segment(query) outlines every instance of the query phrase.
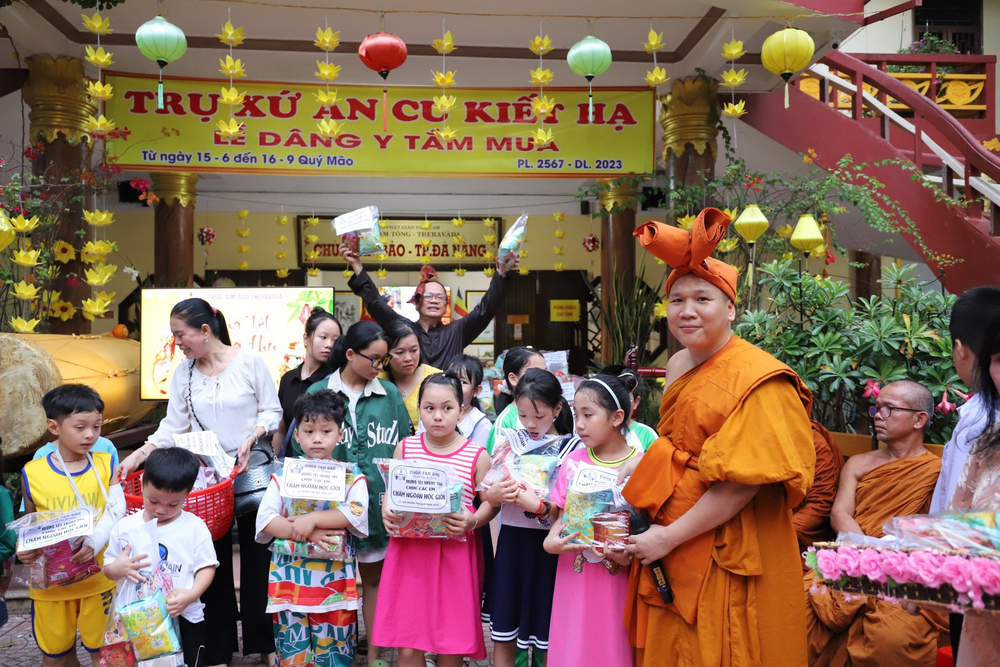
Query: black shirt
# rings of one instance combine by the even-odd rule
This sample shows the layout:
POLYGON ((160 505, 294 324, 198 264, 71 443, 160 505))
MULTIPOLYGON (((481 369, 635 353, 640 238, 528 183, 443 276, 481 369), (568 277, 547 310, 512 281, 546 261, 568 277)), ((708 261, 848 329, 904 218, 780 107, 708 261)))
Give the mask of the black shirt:
MULTIPOLYGON (((440 324, 425 331, 418 322, 416 327, 420 347, 422 363, 444 370, 451 360, 463 353, 464 348, 475 340, 495 317, 505 295, 507 282, 499 273, 495 273, 486 294, 479 304, 467 315, 448 324, 440 324)), ((383 328, 394 320, 403 317, 394 311, 379 294, 378 289, 366 271, 353 275, 348 282, 349 288, 364 301, 371 316, 383 328)))
POLYGON ((286 429, 290 429, 293 421, 293 408, 295 401, 309 389, 311 385, 327 378, 334 370, 325 364, 321 365, 314 373, 305 380, 301 379, 302 364, 294 369, 287 371, 281 378, 278 390, 278 396, 282 409, 284 424, 286 429))

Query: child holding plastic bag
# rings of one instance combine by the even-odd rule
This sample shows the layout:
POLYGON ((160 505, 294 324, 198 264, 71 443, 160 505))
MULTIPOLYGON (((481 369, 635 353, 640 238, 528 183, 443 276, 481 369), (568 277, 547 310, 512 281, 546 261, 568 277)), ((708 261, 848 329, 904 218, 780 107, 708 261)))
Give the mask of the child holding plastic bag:
POLYGON ((503 429, 493 449, 493 465, 488 476, 490 485, 482 491, 484 500, 495 507, 500 507, 500 530, 495 554, 493 586, 490 595, 492 605, 490 627, 494 648, 494 662, 499 667, 514 667, 517 650, 526 651, 531 647, 538 663, 539 654, 548 650, 552 598, 556 577, 557 557, 545 552, 543 544, 549 528, 550 504, 539 483, 551 478, 563 458, 580 444, 572 435, 572 419, 558 379, 546 370, 531 368, 526 371, 514 387, 512 406, 523 429, 503 429), (502 472, 510 460, 522 454, 538 459, 540 476, 532 483, 515 478, 516 472, 502 472), (543 457, 536 454, 543 451, 550 455, 543 457))
MULTIPOLYGON (((128 580, 119 584, 119 598, 116 603, 116 611, 127 627, 132 623, 130 635, 134 634, 140 620, 156 628, 161 627, 153 622, 164 607, 169 618, 179 618, 181 647, 187 667, 202 667, 200 656, 208 642, 203 603, 200 598, 212 581, 219 564, 209 529, 201 518, 184 510, 184 504, 200 473, 199 459, 187 450, 177 447, 153 450, 146 461, 142 479, 143 511, 127 516, 114 527, 104 558, 104 574, 113 581, 128 580), (127 605, 123 598, 129 582, 145 587, 139 599, 127 605), (144 601, 155 596, 157 588, 163 595, 163 606, 156 600, 144 601)), ((140 659, 160 646, 137 647, 140 659)), ((150 632, 146 630, 139 633, 140 644, 150 632)))
POLYGON ((102 644, 114 583, 102 574, 98 565, 113 526, 125 515, 124 495, 114 476, 112 458, 108 453, 90 452, 100 434, 104 404, 97 392, 83 385, 67 384, 51 390, 41 399, 49 431, 56 436, 55 451, 45 457, 30 461, 21 471, 26 512, 30 513, 91 507, 94 515, 93 532, 87 536, 71 538, 45 548, 18 551, 18 558, 33 569, 33 581, 29 595, 32 600, 34 638, 43 654, 42 667, 57 667, 76 664, 75 651, 76 635, 79 630, 83 646, 95 654, 102 644))
MULTIPOLYGON (((460 667, 464 656, 481 660, 486 656, 480 613, 480 591, 479 565, 481 544, 478 535, 472 534, 464 541, 448 539, 422 539, 391 537, 383 572, 373 638, 376 645, 399 647, 399 667, 425 667, 425 652, 437 653, 437 667, 460 667)), ((457 429, 463 397, 460 381, 453 374, 434 374, 424 379, 419 391, 420 418, 427 430, 422 434, 406 438, 396 447, 394 458, 447 464, 462 480, 462 511, 444 515, 445 524, 456 535, 473 533, 497 514, 487 502, 472 512, 474 490, 489 468, 489 460, 482 447, 466 439, 457 429)), ((403 518, 383 504, 382 518, 390 533, 400 527, 403 518)))
MULTIPOLYGON (((258 510, 256 540, 262 543, 272 542, 272 557, 269 571, 267 612, 274 614, 275 657, 280 665, 312 665, 316 667, 348 667, 353 664, 357 640, 357 614, 359 599, 356 578, 355 546, 344 530, 360 538, 368 536, 368 482, 356 464, 343 464, 316 472, 334 478, 343 473, 344 500, 316 500, 296 497, 285 487, 287 467, 271 478, 258 510)), ((333 463, 333 452, 341 438, 347 407, 339 395, 329 389, 302 395, 293 406, 296 427, 295 436, 306 459, 333 463)), ((289 459, 287 465, 299 464, 289 459)))
POLYGON ((552 494, 552 526, 544 543, 546 552, 559 555, 552 607, 549 667, 629 667, 633 664, 627 629, 622 625, 631 557, 623 548, 606 548, 593 541, 593 514, 628 511, 619 489, 608 494, 612 500, 607 504, 587 501, 599 494, 573 484, 587 469, 592 480, 599 480, 603 471, 611 486, 616 481, 618 467, 639 453, 626 442, 627 415, 631 414, 630 374, 620 378, 599 374, 581 383, 575 396, 576 432, 586 447, 572 451, 561 468, 552 494), (583 532, 589 532, 588 539, 581 539, 583 532), (572 521, 569 532, 566 524, 572 521))

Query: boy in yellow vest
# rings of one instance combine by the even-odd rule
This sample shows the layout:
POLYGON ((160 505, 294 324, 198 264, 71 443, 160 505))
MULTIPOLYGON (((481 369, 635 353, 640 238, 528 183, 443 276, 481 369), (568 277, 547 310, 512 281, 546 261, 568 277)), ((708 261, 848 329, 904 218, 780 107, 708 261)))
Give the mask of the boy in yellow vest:
MULTIPOLYGON (((21 472, 26 511, 69 510, 82 506, 95 508, 94 533, 79 540, 70 539, 76 550, 70 561, 74 563, 100 562, 112 527, 125 515, 125 503, 123 493, 114 476, 112 457, 107 453, 91 451, 100 434, 104 403, 94 390, 83 385, 66 384, 48 392, 42 399, 49 431, 56 436, 56 450, 43 458, 30 461, 21 472)), ((98 571, 80 580, 62 586, 52 579, 47 589, 30 589, 34 636, 43 656, 42 667, 67 667, 77 664, 75 654, 77 629, 86 650, 95 655, 103 642, 103 636, 115 584, 98 571)), ((18 559, 30 566, 42 556, 42 550, 18 551, 18 559)))

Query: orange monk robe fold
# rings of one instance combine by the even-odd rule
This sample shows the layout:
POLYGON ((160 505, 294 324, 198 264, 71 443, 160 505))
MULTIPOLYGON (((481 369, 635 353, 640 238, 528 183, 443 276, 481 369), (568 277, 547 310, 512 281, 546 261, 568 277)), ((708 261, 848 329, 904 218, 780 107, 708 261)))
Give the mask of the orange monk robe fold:
POLYGON ((704 666, 753 665, 803 667, 806 663, 804 601, 800 587, 801 564, 790 510, 802 500, 812 482, 815 453, 808 415, 811 399, 809 391, 786 365, 734 335, 721 351, 668 386, 660 408, 659 437, 649 448, 623 491, 627 500, 662 526, 671 523, 688 511, 715 481, 728 481, 761 486, 754 499, 729 521, 679 546, 663 559, 676 601, 665 606, 654 589, 648 568, 635 561, 631 570, 625 619, 640 667, 665 665, 704 666))
POLYGON ((793 523, 798 539, 800 547, 804 549, 815 542, 833 540, 835 536, 830 525, 830 515, 839 484, 840 474, 844 464, 844 459, 835 441, 826 429, 815 420, 811 424, 816 457, 815 474, 813 484, 805 498, 793 511, 793 523))
MULTIPOLYGON (((821 667, 907 665, 932 667, 935 663, 940 633, 948 630, 947 615, 923 608, 917 616, 910 615, 898 605, 862 596, 847 597, 835 590, 814 591, 814 574, 810 571, 805 578, 810 666, 821 667)), ((855 519, 867 536, 883 537, 883 524, 893 517, 927 513, 941 465, 940 457, 927 453, 887 463, 867 473, 857 484, 855 519)))

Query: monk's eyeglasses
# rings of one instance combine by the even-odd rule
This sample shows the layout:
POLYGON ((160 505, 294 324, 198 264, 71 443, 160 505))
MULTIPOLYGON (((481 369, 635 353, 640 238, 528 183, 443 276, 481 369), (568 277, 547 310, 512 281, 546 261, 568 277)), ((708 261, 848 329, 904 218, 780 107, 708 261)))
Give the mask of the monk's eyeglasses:
POLYGON ((919 413, 926 412, 923 410, 913 409, 887 405, 879 406, 873 406, 875 405, 869 407, 868 413, 871 418, 879 416, 883 419, 889 419, 891 416, 893 411, 905 411, 919 413))

